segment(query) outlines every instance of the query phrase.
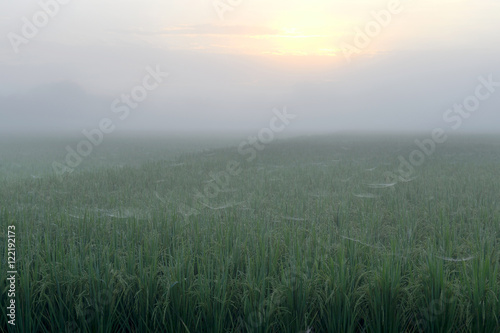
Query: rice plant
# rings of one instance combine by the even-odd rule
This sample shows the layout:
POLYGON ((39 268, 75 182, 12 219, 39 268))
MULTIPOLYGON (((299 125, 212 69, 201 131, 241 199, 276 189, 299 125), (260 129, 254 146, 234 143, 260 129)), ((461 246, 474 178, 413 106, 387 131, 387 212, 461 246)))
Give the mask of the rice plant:
MULTIPOLYGON (((396 182, 387 179, 387 173, 398 169, 398 154, 414 149, 412 138, 327 136, 290 139, 271 143, 248 164, 231 144, 205 152, 190 148, 162 151, 159 137, 138 142, 142 149, 129 149, 114 143, 108 148, 116 153, 109 159, 89 160, 82 169, 60 178, 47 171, 53 154, 47 149, 48 158, 16 160, 12 151, 2 151, 10 163, 24 163, 18 172, 4 164, 0 171, 0 227, 16 226, 17 261, 16 300, 17 308, 16 327, 8 325, 5 310, 0 316, 1 332, 484 332, 500 332, 500 161, 498 137, 457 137, 449 140, 408 178, 402 177, 396 182), (241 162, 242 172, 222 183, 212 177, 232 160, 241 162)), ((0 232, 0 307, 6 309, 8 287, 5 268, 7 259, 6 232, 0 232)), ((33 142, 33 151, 44 151, 33 142)))

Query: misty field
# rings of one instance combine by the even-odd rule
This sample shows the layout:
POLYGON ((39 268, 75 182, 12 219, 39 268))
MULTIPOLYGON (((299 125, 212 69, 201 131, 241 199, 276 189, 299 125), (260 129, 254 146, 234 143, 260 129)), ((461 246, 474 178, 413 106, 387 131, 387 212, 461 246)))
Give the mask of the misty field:
POLYGON ((52 157, 62 159, 66 142, 59 142, 55 154, 34 148, 23 156, 5 143, 0 149, 0 273, 0 330, 7 333, 7 227, 15 225, 17 278, 16 283, 16 327, 12 332, 398 332, 500 332, 500 137, 459 136, 439 145, 420 165, 400 175, 400 155, 406 160, 417 147, 412 136, 387 137, 321 136, 279 140, 256 150, 255 158, 238 152, 238 140, 226 148, 161 150, 164 144, 159 137, 115 150, 113 144, 99 148, 72 173, 59 176, 51 172, 52 157))

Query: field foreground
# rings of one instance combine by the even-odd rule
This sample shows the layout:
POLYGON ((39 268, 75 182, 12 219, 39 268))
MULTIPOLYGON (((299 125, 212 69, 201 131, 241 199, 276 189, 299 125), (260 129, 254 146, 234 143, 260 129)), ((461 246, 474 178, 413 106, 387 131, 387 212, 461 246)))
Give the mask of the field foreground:
POLYGON ((398 332, 500 332, 500 137, 458 137, 436 147, 417 166, 404 163, 418 147, 410 137, 327 137, 294 138, 269 144, 254 156, 239 154, 236 147, 181 154, 174 161, 166 157, 133 165, 88 167, 60 177, 49 173, 38 176, 5 176, 5 164, 0 171, 0 255, 2 268, 0 272, 0 331, 5 332, 398 332), (16 227, 17 274, 15 328, 7 324, 7 228, 10 224, 16 227))

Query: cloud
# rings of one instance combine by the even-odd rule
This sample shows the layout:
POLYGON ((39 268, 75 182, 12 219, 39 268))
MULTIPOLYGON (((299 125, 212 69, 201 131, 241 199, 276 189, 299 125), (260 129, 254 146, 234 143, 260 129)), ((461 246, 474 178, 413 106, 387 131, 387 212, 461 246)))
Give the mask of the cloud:
POLYGON ((219 35, 223 36, 225 35, 236 36, 254 36, 277 35, 283 33, 279 30, 265 27, 251 26, 245 26, 237 25, 227 26, 207 24, 202 25, 178 26, 170 27, 156 31, 150 31, 142 29, 111 30, 116 33, 144 35, 166 35, 189 36, 210 35, 215 36, 219 35))

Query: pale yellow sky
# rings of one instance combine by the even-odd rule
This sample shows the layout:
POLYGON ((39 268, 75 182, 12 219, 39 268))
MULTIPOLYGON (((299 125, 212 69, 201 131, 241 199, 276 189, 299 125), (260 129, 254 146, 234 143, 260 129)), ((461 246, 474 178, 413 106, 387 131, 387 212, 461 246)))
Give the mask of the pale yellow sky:
MULTIPOLYGON (((288 55, 320 55, 337 56, 342 52, 342 43, 352 44, 356 35, 356 29, 364 30, 367 24, 375 20, 371 12, 387 11, 391 3, 400 3, 398 13, 391 13, 390 23, 372 38, 370 46, 363 49, 362 53, 367 54, 407 48, 422 48, 447 44, 463 46, 475 41, 471 35, 475 32, 481 35, 488 34, 493 38, 496 31, 500 29, 499 10, 496 14, 494 9, 500 9, 499 1, 486 1, 479 3, 461 0, 455 1, 322 1, 244 1, 240 4, 224 12, 222 21, 213 6, 206 6, 207 2, 193 1, 186 1, 172 9, 168 1, 161 5, 165 10, 157 10, 145 17, 144 11, 134 24, 128 24, 125 28, 116 27, 112 32, 107 31, 105 38, 120 39, 119 34, 127 34, 138 41, 176 49, 193 49, 221 53, 230 53, 288 55)), ((134 11, 134 4, 129 4, 123 11, 134 11)))
MULTIPOLYGON (((265 55, 314 55, 339 56, 342 52, 342 45, 353 43, 357 29, 364 30, 374 19, 372 12, 386 11, 394 3, 400 3, 401 9, 397 14, 391 14, 390 23, 373 37, 369 46, 362 49, 360 54, 370 54, 401 49, 421 49, 429 47, 449 46, 464 47, 482 42, 487 48, 500 31, 500 3, 495 0, 474 1, 466 0, 413 0, 364 0, 352 1, 318 0, 314 1, 282 0, 267 1, 263 0, 192 0, 174 1, 154 0, 144 1, 102 0, 73 1, 66 5, 37 39, 60 43, 75 44, 152 45, 163 49, 192 50, 219 53, 265 55)), ((2 13, 10 13, 0 17, 0 26, 3 31, 19 29, 19 17, 36 11, 37 5, 27 0, 1 4, 2 13)))

